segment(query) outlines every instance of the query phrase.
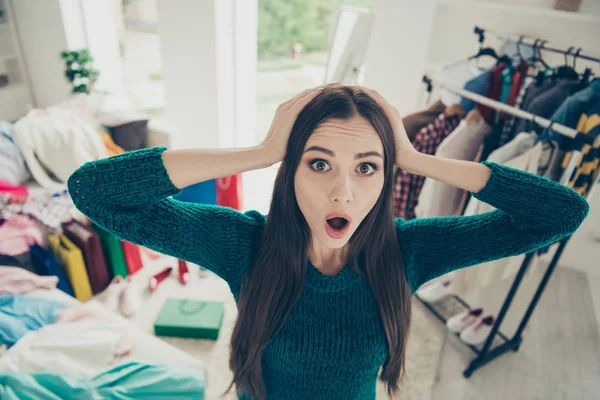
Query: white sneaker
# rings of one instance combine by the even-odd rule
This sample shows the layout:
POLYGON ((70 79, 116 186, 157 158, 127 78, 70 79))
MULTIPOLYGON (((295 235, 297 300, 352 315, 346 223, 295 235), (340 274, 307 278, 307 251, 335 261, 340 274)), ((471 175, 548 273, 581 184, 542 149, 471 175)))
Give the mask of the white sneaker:
POLYGON ((432 283, 422 288, 417 291, 417 295, 423 300, 427 302, 435 302, 452 293, 451 282, 449 279, 444 281, 440 280, 432 283))
POLYGON ((449 318, 446 323, 447 328, 451 331, 456 333, 460 332, 467 327, 477 321, 483 312, 483 308, 477 308, 475 309, 468 309, 464 311, 449 318))
POLYGON ((482 343, 486 340, 490 333, 494 324, 494 317, 490 315, 482 318, 480 317, 477 321, 466 328, 461 332, 460 337, 464 342, 473 345, 477 345, 482 343))
POLYGON ((136 313, 140 307, 142 302, 141 295, 138 289, 135 284, 131 282, 131 276, 126 277, 126 284, 121 293, 120 300, 120 309, 124 316, 129 317, 136 313))

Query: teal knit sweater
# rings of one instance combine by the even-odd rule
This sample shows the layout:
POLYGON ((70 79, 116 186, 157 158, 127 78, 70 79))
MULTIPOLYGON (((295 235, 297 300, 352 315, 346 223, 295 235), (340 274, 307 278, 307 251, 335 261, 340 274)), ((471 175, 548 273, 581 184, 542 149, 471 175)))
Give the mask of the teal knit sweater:
MULTIPOLYGON (((241 212, 224 207, 179 202, 169 197, 180 192, 170 180, 162 160, 163 147, 140 150, 84 164, 69 179, 68 188, 76 207, 93 221, 121 238, 205 267, 226 280, 237 302, 243 275, 260 243, 265 216, 256 211, 241 212)), ((388 354, 384 330, 374 298, 366 281, 347 265, 336 277, 324 275, 309 262, 303 293, 279 333, 267 346, 263 355, 263 375, 269 400, 322 399, 375 399, 378 370, 388 354)), ((552 243, 574 232, 586 217, 589 208, 586 200, 573 190, 547 179, 494 163, 484 162, 492 170, 488 183, 474 197, 495 207, 493 212, 472 216, 446 217, 395 221, 397 237, 403 257, 410 290, 414 292, 425 282, 452 271, 495 259, 525 253, 552 243)))

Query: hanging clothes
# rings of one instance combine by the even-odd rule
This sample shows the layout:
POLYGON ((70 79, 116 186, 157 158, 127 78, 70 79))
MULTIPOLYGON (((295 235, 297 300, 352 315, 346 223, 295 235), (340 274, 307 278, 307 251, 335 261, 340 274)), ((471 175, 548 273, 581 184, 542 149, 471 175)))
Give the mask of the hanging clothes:
MULTIPOLYGON (((550 118, 553 114, 569 96, 574 88, 580 84, 578 80, 559 79, 553 87, 536 97, 525 110, 537 116, 545 118, 550 118)), ((541 128, 532 121, 526 120, 522 120, 517 127, 518 132, 530 131, 533 130, 541 134, 543 128, 541 128)))
MULTIPOLYGON (((529 69, 529 65, 523 59, 519 64, 514 73, 508 98, 506 104, 512 106, 516 106, 516 101, 519 94, 524 84, 527 77, 527 73, 529 69)), ((506 113, 503 118, 506 119, 510 116, 506 113)))
MULTIPOLYGON (((488 87, 489 77, 491 69, 484 72, 472 79, 465 83, 464 90, 484 96, 485 96, 488 91, 488 87)), ((469 99, 463 98, 461 97, 460 103, 465 113, 467 113, 474 108, 477 107, 477 103, 469 99)))
MULTIPOLYGON (((487 89, 485 96, 493 100, 499 101, 504 84, 502 78, 502 74, 506 67, 506 63, 500 63, 491 69, 488 75, 488 82, 487 89)), ((478 103, 478 108, 486 121, 488 125, 493 126, 494 122, 495 111, 489 107, 479 104, 478 103)))
MULTIPOLYGON (((479 153, 485 137, 491 130, 477 109, 473 109, 467 115, 465 119, 460 122, 458 126, 440 145, 435 154, 439 157, 444 158, 460 160, 474 161, 479 153)), ((426 178, 420 193, 415 211, 416 218, 440 216, 462 215, 463 203, 467 193, 463 190, 433 179, 426 178)))
MULTIPOLYGON (((445 65, 438 70, 435 75, 434 78, 439 81, 451 83, 453 86, 462 87, 468 82, 489 70, 489 69, 479 67, 475 60, 462 60, 451 64, 445 65)), ((460 96, 450 91, 441 88, 440 95, 440 101, 446 106, 450 106, 454 104, 459 104, 461 100, 460 96)), ((439 115, 443 110, 438 113, 439 115)))
POLYGON ((406 116, 402 119, 408 138, 412 141, 416 135, 421 129, 429 124, 439 116, 447 107, 439 100, 430 105, 427 109, 410 114, 406 116))
MULTIPOLYGON (((588 87, 570 96, 556 111, 552 116, 551 120, 571 128, 576 128, 580 121, 582 115, 587 114, 591 119, 595 114, 594 109, 600 101, 600 78, 595 78, 588 87)), ((543 137, 554 140, 564 150, 571 150, 572 139, 547 128, 544 132, 543 137)))
MULTIPOLYGON (((401 170, 397 170, 395 175, 393 195, 394 193, 395 216, 409 220, 415 218, 414 209, 418 201, 418 199, 425 177, 418 175, 411 174, 401 170)), ((424 154, 434 155, 440 144, 458 125, 461 119, 461 115, 448 115, 448 111, 440 115, 431 123, 419 131, 412 143, 416 150, 424 154)))
MULTIPOLYGON (((509 115, 503 127, 502 132, 500 136, 499 147, 500 147, 511 141, 514 137, 515 133, 515 129, 518 118, 513 115, 509 115)), ((517 108, 522 109, 523 100, 528 89, 530 85, 534 82, 534 78, 527 76, 524 80, 522 85, 516 98, 513 105, 517 108)))
MULTIPOLYGON (((553 79, 546 79, 539 83, 533 78, 529 77, 529 82, 520 104, 519 103, 519 108, 525 111, 528 111, 530 105, 536 98, 552 88, 557 82, 553 79)), ((517 134, 524 131, 519 128, 526 128, 527 125, 519 126, 525 121, 515 116, 511 116, 510 122, 507 128, 503 127, 502 137, 511 138, 517 134)), ((508 143, 509 139, 505 141, 500 140, 503 144, 508 143)))

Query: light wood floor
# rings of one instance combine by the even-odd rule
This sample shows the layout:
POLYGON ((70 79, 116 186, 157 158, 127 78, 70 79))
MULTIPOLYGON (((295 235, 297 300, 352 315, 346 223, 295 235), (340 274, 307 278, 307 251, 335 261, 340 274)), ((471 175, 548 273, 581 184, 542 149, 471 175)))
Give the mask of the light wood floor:
MULTIPOLYGON (((545 400, 562 399, 600 399, 600 339, 590 287, 587 273, 564 267, 557 267, 523 335, 524 339, 518 353, 507 353, 476 371, 467 380, 461 374, 475 354, 457 338, 447 332, 438 373, 438 381, 434 388, 433 400, 458 399, 462 400, 483 399, 541 399, 545 400)), ((540 263, 526 278, 501 329, 506 336, 511 338, 527 306, 527 298, 531 298, 533 290, 540 280, 547 264, 540 263)), ((512 281, 508 280, 490 287, 469 299, 471 305, 476 304, 497 313, 512 281)))

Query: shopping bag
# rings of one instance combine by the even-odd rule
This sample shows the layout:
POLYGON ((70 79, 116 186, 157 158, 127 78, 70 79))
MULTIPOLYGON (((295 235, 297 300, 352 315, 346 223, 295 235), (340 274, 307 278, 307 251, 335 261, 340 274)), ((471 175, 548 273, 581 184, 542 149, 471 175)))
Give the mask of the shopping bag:
POLYGON ((216 199, 217 205, 228 207, 238 210, 241 210, 242 206, 242 178, 240 173, 236 175, 234 175, 216 179, 216 199))
POLYGON ((206 204, 217 204, 216 193, 215 180, 212 179, 207 181, 202 182, 188 186, 182 189, 179 194, 173 197, 176 200, 187 202, 206 204))

